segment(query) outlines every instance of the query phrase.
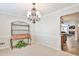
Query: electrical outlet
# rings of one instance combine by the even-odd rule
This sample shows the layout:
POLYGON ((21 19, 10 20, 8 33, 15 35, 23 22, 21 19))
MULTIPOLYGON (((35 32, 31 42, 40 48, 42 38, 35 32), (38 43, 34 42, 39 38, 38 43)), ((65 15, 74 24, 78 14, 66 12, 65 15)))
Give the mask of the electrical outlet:
POLYGON ((4 45, 6 43, 3 42, 1 43, 0 44, 0 45, 4 45))

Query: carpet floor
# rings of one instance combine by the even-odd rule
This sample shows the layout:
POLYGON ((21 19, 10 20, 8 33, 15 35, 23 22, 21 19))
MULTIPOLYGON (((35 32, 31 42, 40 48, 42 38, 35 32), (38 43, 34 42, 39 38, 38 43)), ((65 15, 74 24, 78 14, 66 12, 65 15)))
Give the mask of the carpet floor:
POLYGON ((48 47, 37 44, 33 44, 30 46, 29 44, 27 47, 21 48, 15 48, 12 50, 9 48, 4 49, 0 49, 0 56, 73 56, 73 55, 65 52, 56 50, 51 48, 48 48, 48 47))

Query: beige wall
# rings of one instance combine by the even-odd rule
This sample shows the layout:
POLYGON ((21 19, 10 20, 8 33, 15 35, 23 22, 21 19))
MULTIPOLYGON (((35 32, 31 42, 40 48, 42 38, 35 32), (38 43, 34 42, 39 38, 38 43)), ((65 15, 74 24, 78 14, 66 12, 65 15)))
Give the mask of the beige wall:
POLYGON ((60 50, 61 50, 61 45, 60 32, 60 16, 73 13, 76 12, 78 12, 79 10, 79 6, 78 8, 79 5, 72 5, 74 6, 70 6, 66 8, 62 9, 59 10, 59 11, 52 13, 54 12, 49 13, 49 14, 42 17, 40 22, 36 24, 34 25, 36 25, 35 28, 35 34, 34 32, 35 36, 36 42, 43 45, 53 48, 60 50))
MULTIPOLYGON (((76 6, 71 6, 67 8, 61 9, 59 11, 52 13, 52 12, 46 15, 41 17, 41 19, 38 23, 34 24, 31 25, 32 40, 36 43, 40 44, 53 48, 59 49, 60 50, 61 49, 61 45, 60 32, 60 16, 75 12, 79 11, 79 5, 74 5, 76 6)), ((9 42, 10 30, 10 23, 13 21, 18 20, 22 20, 25 18, 20 18, 8 15, 2 14, 4 15, 0 14, 0 41, 5 41, 6 45, 3 47, 7 47, 5 46, 9 47, 10 46, 9 42)), ((24 21, 26 21, 25 19, 24 21)))

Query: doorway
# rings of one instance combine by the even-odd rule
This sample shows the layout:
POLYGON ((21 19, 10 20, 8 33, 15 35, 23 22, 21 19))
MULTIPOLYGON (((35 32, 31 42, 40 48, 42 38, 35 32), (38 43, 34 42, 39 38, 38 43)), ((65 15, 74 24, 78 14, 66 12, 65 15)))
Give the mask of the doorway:
POLYGON ((69 15, 64 15, 60 17, 60 26, 61 30, 60 28, 61 34, 61 49, 64 51, 77 55, 79 55, 79 50, 78 52, 79 48, 79 12, 74 12, 76 13, 67 14, 69 15))

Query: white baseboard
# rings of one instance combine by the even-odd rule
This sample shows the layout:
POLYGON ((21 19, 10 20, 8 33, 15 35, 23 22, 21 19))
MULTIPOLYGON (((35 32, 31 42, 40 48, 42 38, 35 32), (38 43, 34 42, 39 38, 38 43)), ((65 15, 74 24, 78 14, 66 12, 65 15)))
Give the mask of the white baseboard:
POLYGON ((50 48, 61 51, 61 49, 56 48, 46 43, 40 42, 36 42, 36 44, 39 44, 50 48))
POLYGON ((5 47, 0 47, 0 50, 7 49, 5 48, 10 48, 10 46, 3 46, 5 47))
POLYGON ((62 50, 49 45, 49 44, 42 43, 38 42, 35 43, 41 45, 48 47, 49 48, 50 48, 60 51, 63 53, 70 54, 70 55, 74 55, 74 56, 76 55, 63 51, 62 50))

